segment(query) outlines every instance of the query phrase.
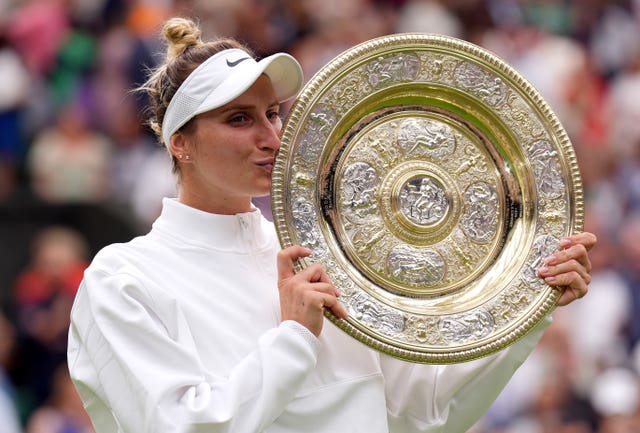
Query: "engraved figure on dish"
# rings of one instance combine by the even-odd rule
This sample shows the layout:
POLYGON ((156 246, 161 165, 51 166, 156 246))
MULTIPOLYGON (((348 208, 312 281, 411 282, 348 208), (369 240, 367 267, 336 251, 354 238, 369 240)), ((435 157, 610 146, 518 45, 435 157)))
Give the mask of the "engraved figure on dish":
POLYGON ((455 151, 456 140, 454 134, 449 126, 440 122, 430 121, 421 119, 409 118, 400 125, 398 132, 398 144, 402 150, 407 155, 411 155, 415 154, 416 157, 428 156, 435 160, 441 160, 455 151))
POLYGON ((319 241, 320 235, 315 223, 316 219, 316 213, 312 204, 303 200, 298 200, 293 207, 292 214, 297 231, 300 237, 300 244, 309 248, 314 248, 323 250, 319 241))
POLYGON ((395 166, 398 160, 398 151, 396 147, 388 144, 394 142, 395 132, 388 127, 390 125, 383 125, 386 127, 377 129, 367 138, 367 142, 364 144, 363 148, 367 150, 367 155, 369 155, 373 158, 373 162, 376 167, 383 169, 395 166))
POLYGON ((297 148, 297 152, 305 161, 314 162, 318 159, 322 148, 322 144, 335 124, 336 117, 333 111, 327 106, 320 104, 313 109, 315 110, 309 114, 309 121, 306 125, 304 132, 301 137, 297 148))
POLYGON ((445 272, 445 263, 441 255, 436 250, 420 250, 403 245, 400 245, 390 252, 387 262, 388 271, 390 276, 400 282, 416 285, 422 285, 431 286, 443 279, 445 272))
POLYGON ((468 237, 477 242, 484 243, 489 241, 496 235, 497 227, 497 214, 498 208, 497 195, 494 189, 488 184, 484 182, 479 182, 469 186, 464 195, 466 210, 462 219, 462 227, 463 231, 468 237))
POLYGON ((342 182, 341 195, 346 217, 357 224, 365 221, 377 212, 376 191, 378 183, 378 176, 374 168, 365 162, 358 162, 351 165, 345 170, 342 182))
POLYGON ((402 315, 392 310, 387 310, 382 308, 378 305, 370 300, 364 294, 360 293, 351 299, 349 306, 351 307, 351 313, 358 319, 367 324, 388 334, 401 333, 405 328, 404 319, 402 315))
POLYGON ((324 136, 325 134, 325 130, 333 124, 328 118, 327 113, 321 112, 319 113, 310 113, 310 119, 315 123, 310 123, 310 127, 313 130, 324 136), (311 125, 315 125, 315 127, 311 126, 311 125))
POLYGON ((480 153, 475 150, 473 146, 467 146, 464 150, 466 160, 460 164, 459 168, 454 173, 459 176, 472 169, 477 172, 483 173, 487 171, 487 166, 486 162, 480 153))
POLYGON ((441 338, 438 329, 436 321, 432 318, 428 319, 424 318, 418 318, 414 316, 409 316, 406 321, 407 335, 409 340, 413 339, 419 343, 437 344, 441 338))
POLYGON ((494 319, 487 311, 476 311, 469 314, 443 318, 440 324, 440 332, 444 339, 451 342, 460 343, 471 340, 476 340, 484 337, 490 334, 494 326, 494 319))
POLYGON ((387 58, 381 57, 376 60, 369 63, 366 67, 366 71, 369 75, 369 83, 375 88, 379 88, 396 82, 411 81, 415 79, 420 68, 420 61, 414 54, 406 53, 397 55, 387 58))
POLYGON ((455 70, 455 82, 463 88, 472 92, 481 97, 482 100, 491 106, 497 106, 501 104, 506 100, 507 94, 507 87, 502 79, 482 69, 480 66, 466 62, 462 62, 455 70))
POLYGON ((417 224, 426 225, 432 224, 441 220, 446 214, 449 208, 449 204, 444 189, 431 177, 425 176, 425 177, 413 179, 407 183, 400 193, 400 202, 403 213, 412 221, 417 224))
POLYGON ((538 141, 531 146, 531 152, 530 157, 537 180, 537 184, 541 195, 546 198, 556 198, 562 195, 564 184, 561 177, 560 168, 558 162, 558 153, 548 141, 538 141))
POLYGON ((370 224, 361 229, 356 229, 350 237, 355 249, 357 252, 359 257, 367 262, 371 265, 375 265, 384 260, 385 253, 389 248, 389 244, 390 242, 387 236, 387 232, 382 228, 375 227, 375 224, 370 224))

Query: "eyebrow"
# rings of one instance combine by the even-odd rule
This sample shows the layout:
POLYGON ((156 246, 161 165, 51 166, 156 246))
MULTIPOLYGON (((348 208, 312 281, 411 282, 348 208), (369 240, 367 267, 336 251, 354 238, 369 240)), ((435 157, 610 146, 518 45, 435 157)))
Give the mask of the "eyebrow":
MULTIPOLYGON (((241 110, 239 111, 245 110, 249 110, 257 108, 255 107, 257 106, 248 104, 242 105, 243 104, 236 105, 234 104, 220 109, 219 113, 222 114, 232 111, 241 110)), ((272 108, 280 105, 279 102, 275 101, 268 106, 268 108, 272 108)))

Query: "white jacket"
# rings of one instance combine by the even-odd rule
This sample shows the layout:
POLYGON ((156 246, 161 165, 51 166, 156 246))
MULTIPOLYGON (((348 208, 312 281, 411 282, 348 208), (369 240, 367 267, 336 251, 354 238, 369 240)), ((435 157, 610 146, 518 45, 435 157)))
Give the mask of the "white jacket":
POLYGON ((180 432, 277 433, 301 432, 312 433, 358 432, 367 433, 464 432, 482 415, 538 341, 547 321, 502 353, 467 363, 437 366, 408 363, 383 355, 354 340, 327 320, 319 340, 297 322, 281 322, 277 286, 276 255, 279 248, 274 228, 258 211, 230 216, 209 214, 165 198, 162 213, 148 235, 102 249, 87 270, 73 307, 69 338, 68 361, 72 377, 97 432, 148 433, 180 432))

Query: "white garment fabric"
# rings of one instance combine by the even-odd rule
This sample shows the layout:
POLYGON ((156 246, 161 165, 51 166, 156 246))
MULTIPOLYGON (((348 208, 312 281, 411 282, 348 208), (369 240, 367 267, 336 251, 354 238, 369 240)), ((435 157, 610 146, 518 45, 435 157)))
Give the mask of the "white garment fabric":
POLYGON ((98 254, 86 272, 72 311, 68 356, 71 375, 98 433, 224 432, 229 433, 324 433, 342 431, 367 433, 464 432, 482 415, 538 341, 549 321, 545 321, 517 343, 498 354, 467 363, 442 366, 414 364, 388 357, 356 341, 327 320, 319 339, 293 320, 281 322, 277 285, 276 253, 280 249, 273 225, 257 211, 229 216, 209 214, 186 206, 172 199, 164 199, 162 212, 149 233, 128 243, 108 246, 98 254))
POLYGON ((6 433, 21 433, 23 432, 15 403, 13 398, 8 379, 7 379, 5 371, 0 366, 0 426, 2 426, 1 432, 6 433))

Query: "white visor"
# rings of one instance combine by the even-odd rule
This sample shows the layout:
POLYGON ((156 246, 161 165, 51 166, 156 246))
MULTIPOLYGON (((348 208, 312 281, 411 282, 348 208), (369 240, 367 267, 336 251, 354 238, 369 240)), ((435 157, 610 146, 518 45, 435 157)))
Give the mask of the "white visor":
POLYGON ((164 144, 169 147, 170 137, 192 118, 197 115, 222 106, 238 97, 251 87, 262 73, 266 74, 271 80, 278 102, 283 102, 296 96, 303 84, 303 73, 300 64, 290 55, 283 53, 278 53, 265 58, 257 62, 247 53, 240 49, 227 49, 212 56, 194 70, 180 86, 167 107, 162 126, 162 133, 164 144))

